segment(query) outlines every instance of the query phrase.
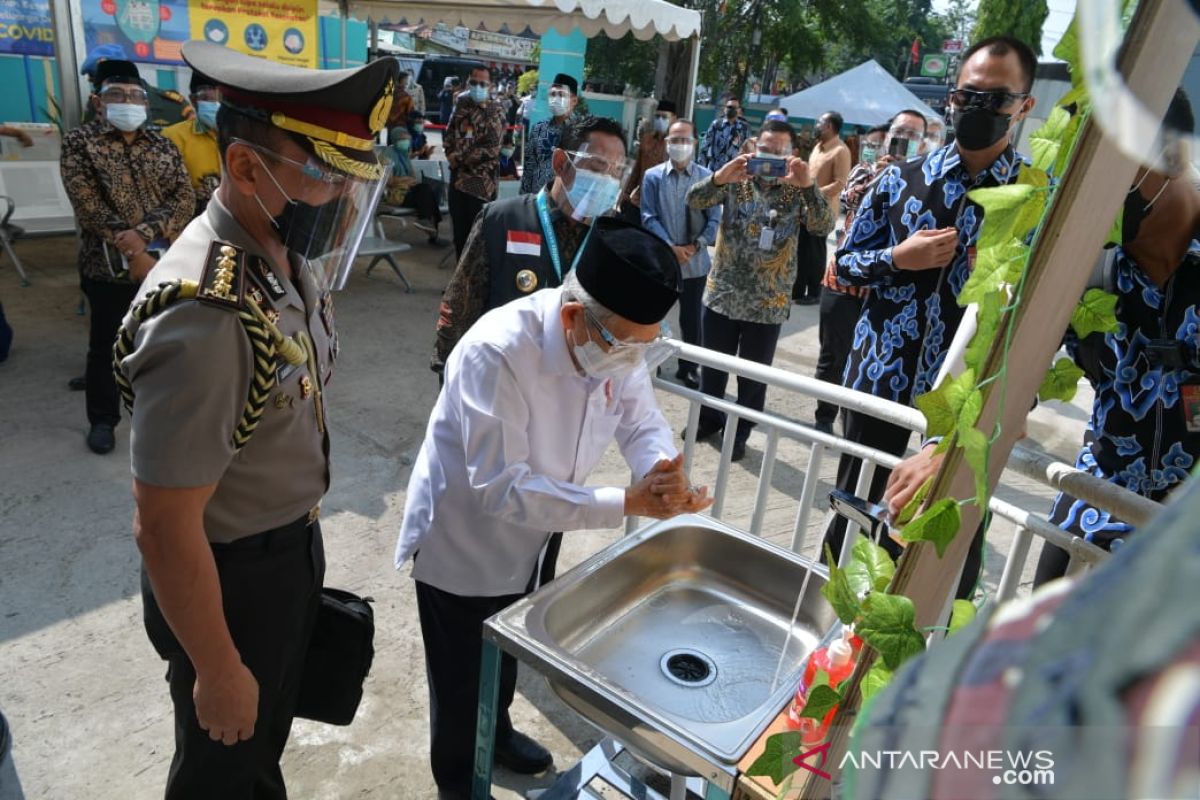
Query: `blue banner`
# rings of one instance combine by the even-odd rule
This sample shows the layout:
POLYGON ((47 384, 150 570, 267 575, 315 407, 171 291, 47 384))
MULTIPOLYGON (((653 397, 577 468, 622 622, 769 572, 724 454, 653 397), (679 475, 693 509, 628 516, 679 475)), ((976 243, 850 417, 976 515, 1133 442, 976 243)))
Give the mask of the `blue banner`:
POLYGON ((0 0, 0 54, 25 55, 54 57, 54 38, 50 12, 49 0, 0 0))

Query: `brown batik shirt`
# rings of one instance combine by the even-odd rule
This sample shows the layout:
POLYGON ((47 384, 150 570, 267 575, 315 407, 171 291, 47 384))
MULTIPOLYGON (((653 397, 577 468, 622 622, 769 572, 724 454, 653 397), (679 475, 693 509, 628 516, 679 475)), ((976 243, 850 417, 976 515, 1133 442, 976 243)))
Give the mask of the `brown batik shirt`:
POLYGON ((493 100, 480 104, 465 95, 459 98, 443 137, 443 148, 452 171, 452 186, 459 191, 487 201, 495 199, 497 192, 500 146, 505 126, 505 116, 502 106, 493 100))
POLYGON ((62 179, 81 230, 78 264, 82 277, 103 282, 128 282, 130 278, 118 251, 112 244, 116 235, 125 230, 135 230, 147 244, 157 240, 173 240, 191 220, 195 210, 195 198, 190 179, 179 151, 174 144, 158 133, 140 129, 132 142, 126 142, 121 131, 104 121, 97 119, 79 126, 64 137, 60 164, 62 179))

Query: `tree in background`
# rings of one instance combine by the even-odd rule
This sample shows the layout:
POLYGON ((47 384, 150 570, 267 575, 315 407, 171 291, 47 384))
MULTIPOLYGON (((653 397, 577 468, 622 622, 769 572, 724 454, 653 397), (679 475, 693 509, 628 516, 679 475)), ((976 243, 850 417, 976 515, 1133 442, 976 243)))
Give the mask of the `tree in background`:
POLYGON ((539 79, 539 72, 535 69, 524 71, 517 81, 517 91, 519 96, 522 96, 528 92, 537 90, 539 79))
POLYGON ((1049 12, 1046 0, 981 0, 977 13, 977 22, 971 37, 975 42, 995 35, 1010 35, 1026 43, 1040 56, 1041 52, 1042 29, 1049 12))
POLYGON ((585 61, 585 81, 592 83, 623 86, 628 85, 640 92, 647 93, 654 89, 655 66, 658 58, 659 46, 658 36, 645 41, 637 40, 631 32, 619 39, 612 39, 605 35, 599 35, 588 40, 585 61))
POLYGON ((912 42, 916 40, 921 53, 940 52, 942 42, 954 34, 956 21, 952 21, 955 5, 968 6, 970 0, 956 0, 946 16, 935 14, 932 9, 932 0, 866 0, 865 6, 866 20, 863 24, 865 45, 832 40, 830 44, 825 67, 834 74, 850 69, 868 59, 873 59, 898 78, 903 78, 907 67, 913 75, 911 60, 912 42))

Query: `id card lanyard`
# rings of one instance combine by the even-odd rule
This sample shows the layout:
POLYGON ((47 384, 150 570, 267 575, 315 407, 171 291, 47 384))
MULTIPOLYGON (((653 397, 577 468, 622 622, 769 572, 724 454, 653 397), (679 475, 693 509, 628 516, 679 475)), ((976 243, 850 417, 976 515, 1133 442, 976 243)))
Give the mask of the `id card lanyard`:
MULTIPOLYGON (((550 216, 546 190, 542 188, 536 196, 536 203, 539 219, 551 261, 560 284, 564 275, 561 264, 561 257, 556 236, 550 216)), ((595 223, 595 218, 593 218, 583 241, 577 251, 571 265, 571 271, 575 268, 581 255, 585 248, 595 223)))

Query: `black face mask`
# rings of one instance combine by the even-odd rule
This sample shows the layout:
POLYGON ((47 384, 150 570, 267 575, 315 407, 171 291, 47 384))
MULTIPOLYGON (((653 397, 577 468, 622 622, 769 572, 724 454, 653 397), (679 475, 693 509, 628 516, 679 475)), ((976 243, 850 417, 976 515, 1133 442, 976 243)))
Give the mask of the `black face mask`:
POLYGON ((318 206, 314 206, 297 200, 288 200, 281 212, 271 220, 278 231, 285 247, 306 259, 318 259, 332 250, 335 231, 335 223, 338 217, 339 199, 334 199, 318 206))
POLYGON ((1012 116, 1007 114, 1003 114, 984 108, 973 106, 963 110, 955 109, 952 113, 952 120, 955 130, 956 140, 962 149, 970 151, 979 151, 986 150, 1001 140, 1007 133, 1012 116))
MULTIPOLYGON (((1137 239, 1143 221, 1151 214, 1158 199, 1158 196, 1148 202, 1142 194, 1139 185, 1127 193, 1122 214, 1122 227, 1121 242, 1123 247, 1137 239)), ((1163 189, 1158 195, 1165 191, 1166 183, 1164 183, 1163 189)))
POLYGON ((737 117, 738 113, 737 109, 733 108, 726 108, 725 113, 726 117, 732 119, 737 117))

